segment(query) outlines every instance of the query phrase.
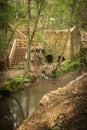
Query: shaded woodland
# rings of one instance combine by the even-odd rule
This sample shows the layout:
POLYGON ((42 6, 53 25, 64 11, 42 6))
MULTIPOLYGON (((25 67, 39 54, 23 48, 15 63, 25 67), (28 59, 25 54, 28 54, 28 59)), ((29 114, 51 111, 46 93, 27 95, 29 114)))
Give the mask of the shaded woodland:
MULTIPOLYGON (((18 100, 18 105, 26 116, 26 120, 20 128, 19 126, 20 122, 22 122, 20 118, 18 124, 15 128, 19 127, 18 130, 79 130, 87 130, 86 124, 87 116, 87 105, 86 101, 87 95, 86 89, 87 85, 87 28, 87 0, 0 0, 0 98, 15 94, 18 90, 20 91, 30 87, 32 83, 39 84, 41 80, 44 82, 43 85, 45 90, 45 81, 58 81, 61 83, 67 81, 71 83, 63 87, 51 92, 44 96, 40 102, 38 107, 36 111, 29 117, 29 105, 30 95, 32 95, 28 90, 25 95, 28 95, 27 101, 28 102, 21 105, 18 100), (72 78, 68 79, 67 73, 73 73, 72 78), (26 108, 27 112, 26 113, 22 105, 26 104, 26 108)), ((2 129, 3 127, 3 112, 1 109, 1 113, 2 129)), ((8 106, 9 112, 10 112, 9 103, 8 106)), ((14 120, 12 116, 12 120, 9 118, 10 121, 14 120)), ((9 113, 13 116, 13 113, 9 113)), ((35 98, 33 94, 33 99, 35 98)), ((12 130, 14 129, 12 125, 12 130)), ((3 101, 0 103, 3 104, 3 101)), ((10 124, 6 124, 7 126, 10 124)))

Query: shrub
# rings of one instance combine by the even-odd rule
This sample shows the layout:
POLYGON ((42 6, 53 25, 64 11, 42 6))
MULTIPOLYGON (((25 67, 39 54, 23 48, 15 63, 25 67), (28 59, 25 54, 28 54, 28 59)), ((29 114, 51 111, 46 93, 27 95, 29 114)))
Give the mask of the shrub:
POLYGON ((78 59, 71 61, 69 60, 65 61, 61 64, 60 68, 59 68, 55 71, 53 72, 51 76, 54 77, 56 77, 60 75, 61 73, 69 71, 74 69, 80 66, 80 59, 78 59))
POLYGON ((7 81, 9 82, 5 82, 4 84, 4 88, 7 90, 10 90, 11 86, 11 82, 7 81))
POLYGON ((14 76, 10 78, 11 82, 18 84, 22 82, 23 80, 23 75, 17 75, 19 76, 14 76))
POLYGON ((14 76, 10 78, 11 82, 18 84, 20 84, 22 82, 31 82, 32 81, 31 77, 24 78, 24 75, 17 75, 19 76, 14 76))

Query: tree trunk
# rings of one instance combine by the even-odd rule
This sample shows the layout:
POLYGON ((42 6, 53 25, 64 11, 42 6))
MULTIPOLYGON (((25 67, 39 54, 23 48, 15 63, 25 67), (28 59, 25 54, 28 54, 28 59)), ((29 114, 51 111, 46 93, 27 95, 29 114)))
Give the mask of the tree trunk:
POLYGON ((31 46, 30 33, 30 14, 31 10, 30 5, 30 0, 27 0, 27 62, 26 71, 29 72, 30 70, 30 50, 31 46))
POLYGON ((32 41, 34 37, 36 32, 37 26, 39 20, 40 14, 42 10, 43 4, 44 3, 44 0, 41 1, 41 2, 39 2, 39 6, 38 7, 40 8, 38 9, 38 13, 37 13, 36 21, 35 21, 34 28, 33 30, 32 33, 30 32, 30 15, 31 15, 31 7, 30 7, 31 2, 30 2, 31 0, 29 0, 27 1, 28 7, 27 7, 27 66, 26 66, 26 70, 28 74, 30 72, 30 57, 31 57, 31 45, 32 45, 32 41), (31 35, 30 35, 31 34, 31 35))
POLYGON ((16 20, 18 20, 19 16, 19 11, 20 5, 20 1, 16 0, 16 20))

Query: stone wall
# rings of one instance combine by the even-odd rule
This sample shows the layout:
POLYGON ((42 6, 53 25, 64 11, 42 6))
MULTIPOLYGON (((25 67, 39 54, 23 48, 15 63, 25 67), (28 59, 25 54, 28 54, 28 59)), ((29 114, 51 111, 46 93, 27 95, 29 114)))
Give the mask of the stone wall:
POLYGON ((81 40, 82 46, 81 44, 81 49, 82 59, 83 57, 82 62, 87 64, 87 32, 85 31, 81 31, 81 40))
MULTIPOLYGON (((58 59, 61 55, 65 58, 64 59, 68 60, 66 59, 72 59, 77 55, 80 53, 81 41, 81 37, 79 29, 77 27, 73 27, 73 28, 62 30, 46 30, 38 32, 37 31, 34 40, 33 38, 33 42, 32 46, 31 51, 34 52, 37 50, 46 50, 47 53, 53 56, 53 60, 56 61, 58 61, 58 59)), ((20 27, 18 28, 19 30, 16 31, 17 39, 18 37, 21 39, 26 40, 26 35, 25 35, 19 31, 20 29, 20 27), (19 37, 20 35, 22 37, 19 37)), ((27 27, 23 26, 22 28, 23 30, 27 27)))
POLYGON ((49 53, 53 55, 55 61, 56 60, 57 60, 59 56, 61 56, 63 53, 63 57, 66 59, 71 59, 75 57, 75 56, 79 54, 81 45, 81 37, 79 29, 75 27, 72 28, 71 27, 68 31, 68 29, 55 31, 56 30, 45 30, 45 39, 46 43, 45 45, 45 49, 49 50, 49 53))
POLYGON ((71 39, 70 44, 71 42, 70 49, 70 55, 71 59, 75 57, 75 56, 79 54, 81 47, 81 36, 80 32, 78 28, 74 28, 72 32, 71 33, 71 37, 70 41, 71 39))

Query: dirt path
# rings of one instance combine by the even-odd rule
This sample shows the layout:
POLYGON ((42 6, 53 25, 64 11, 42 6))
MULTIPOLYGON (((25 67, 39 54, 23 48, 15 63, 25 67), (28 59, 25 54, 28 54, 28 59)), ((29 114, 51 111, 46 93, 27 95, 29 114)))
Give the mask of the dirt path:
POLYGON ((10 69, 4 73, 9 77, 12 76, 16 76, 20 74, 24 74, 24 69, 16 69, 18 70, 14 69, 10 69))

